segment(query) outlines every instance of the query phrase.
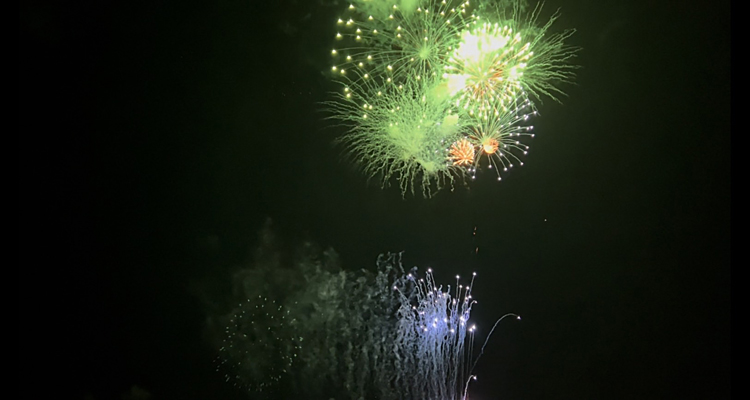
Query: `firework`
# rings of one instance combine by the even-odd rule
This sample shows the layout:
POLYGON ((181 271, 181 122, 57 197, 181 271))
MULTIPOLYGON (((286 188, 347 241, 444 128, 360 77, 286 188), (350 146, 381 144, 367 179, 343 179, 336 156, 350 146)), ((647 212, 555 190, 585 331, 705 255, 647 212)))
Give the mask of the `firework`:
MULTIPOLYGON (((477 45, 482 46, 480 54, 472 57, 458 56, 454 59, 466 61, 465 65, 493 76, 503 77, 490 85, 497 89, 500 96, 512 96, 520 88, 531 95, 535 101, 542 102, 544 97, 560 102, 560 97, 566 95, 560 86, 572 83, 577 66, 570 63, 580 49, 565 43, 575 32, 574 28, 552 33, 550 29, 560 15, 560 10, 555 11, 545 24, 540 25, 539 20, 543 7, 543 3, 538 3, 531 9, 524 0, 505 0, 497 3, 487 2, 480 2, 465 37, 472 38, 471 43, 461 43, 475 53, 478 49, 477 45)), ((469 70, 467 74, 478 74, 469 70)), ((472 88, 467 85, 467 90, 472 88)))
POLYGON ((467 140, 477 148, 477 154, 473 167, 468 169, 473 179, 479 165, 484 162, 487 169, 496 171, 498 180, 502 179, 501 172, 506 172, 515 165, 523 165, 522 157, 526 155, 529 149, 529 145, 524 143, 524 139, 533 138, 533 125, 528 124, 529 119, 537 114, 535 106, 522 91, 510 104, 497 104, 489 110, 473 115, 467 133, 467 140))
POLYGON ((521 90, 521 79, 531 56, 529 43, 522 44, 520 33, 513 33, 510 27, 486 23, 479 24, 475 21, 471 28, 463 31, 461 42, 451 56, 445 68, 444 77, 447 81, 453 95, 457 97, 458 104, 469 113, 489 113, 498 105, 502 107, 516 99, 521 90))
POLYGON ((529 149, 519 136, 532 136, 525 122, 545 97, 559 102, 563 94, 561 84, 572 82, 575 66, 569 63, 579 49, 564 44, 574 31, 551 32, 550 28, 560 15, 556 11, 544 25, 538 26, 542 5, 527 9, 524 0, 509 0, 499 3, 438 0, 360 0, 352 3, 337 21, 336 46, 332 51, 334 79, 342 84, 342 90, 334 94, 334 99, 325 103, 332 119, 346 126, 347 131, 341 138, 349 156, 369 178, 377 177, 385 188, 393 178, 399 181, 402 195, 420 188, 425 197, 446 186, 453 186, 455 177, 473 176, 485 155, 487 168, 502 172, 522 163, 520 156, 529 149))
POLYGON ((388 86, 382 90, 372 86, 365 86, 364 92, 372 96, 363 95, 361 91, 351 90, 347 87, 329 106, 333 113, 331 119, 338 120, 349 131, 339 139, 367 176, 380 178, 383 187, 388 186, 392 177, 397 178, 403 195, 407 192, 415 193, 418 187, 427 198, 433 191, 453 182, 454 178, 463 174, 462 170, 453 166, 449 159, 449 146, 460 137, 459 119, 449 97, 445 94, 442 82, 436 79, 410 80, 402 85, 388 86))
POLYGON ((418 80, 441 75, 444 62, 460 39, 460 33, 473 17, 467 10, 468 2, 441 0, 407 0, 401 1, 364 0, 353 2, 337 20, 336 47, 332 51, 334 63, 332 71, 334 77, 352 86, 366 80, 374 80, 381 84, 402 84, 411 80, 418 80))
POLYGON ((290 313, 274 300, 260 296, 239 303, 229 316, 219 351, 221 355, 217 360, 217 371, 224 373, 226 380, 239 387, 243 387, 251 391, 262 392, 274 389, 288 372, 299 350, 299 346, 293 329, 294 323, 287 318, 290 313))
MULTIPOLYGON (((221 332, 219 369, 233 384, 270 396, 281 394, 287 397, 324 398, 360 399, 365 398, 430 400, 464 399, 474 375, 472 369, 477 358, 472 355, 475 330, 470 313, 475 302, 472 292, 474 277, 465 285, 456 277, 455 286, 444 289, 436 283, 431 270, 419 275, 416 268, 405 270, 399 253, 378 256, 376 272, 348 272, 338 268, 334 252, 329 251, 321 255, 305 247, 293 265, 256 266, 235 276, 242 292, 267 293, 238 303, 226 317, 218 319, 226 324, 221 332), (278 278, 288 280, 285 285, 278 278)), ((274 263, 278 258, 270 257, 263 262, 274 263)))
MULTIPOLYGON (((401 301, 399 312, 397 342, 401 351, 397 353, 399 364, 397 381, 400 385, 400 391, 406 398, 439 399, 462 399, 465 395, 465 382, 470 375, 469 367, 475 327, 469 323, 472 304, 477 303, 471 297, 471 283, 466 286, 460 284, 457 275, 455 291, 451 292, 450 285, 445 291, 435 283, 431 270, 429 268, 424 278, 418 278, 413 274, 406 275, 412 284, 402 288, 394 285, 394 290, 399 293, 401 301)), ((400 259, 392 257, 387 262, 400 263, 400 259)))

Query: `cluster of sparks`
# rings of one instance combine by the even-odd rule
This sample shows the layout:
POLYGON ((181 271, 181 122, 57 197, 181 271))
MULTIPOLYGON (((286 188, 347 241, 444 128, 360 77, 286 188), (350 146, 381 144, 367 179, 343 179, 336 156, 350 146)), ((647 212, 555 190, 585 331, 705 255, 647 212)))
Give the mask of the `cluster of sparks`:
POLYGON ((460 276, 456 276, 456 284, 453 294, 450 287, 445 291, 435 283, 432 270, 428 269, 424 278, 417 279, 412 273, 407 276, 414 285, 410 288, 414 296, 408 296, 401 288, 393 287, 400 295, 402 305, 399 311, 400 322, 400 338, 403 342, 412 344, 413 352, 400 355, 415 373, 407 374, 401 378, 406 384, 402 391, 408 398, 441 399, 466 399, 467 384, 473 377, 470 368, 471 355, 476 327, 469 320, 472 306, 476 303, 471 294, 475 272, 469 285, 465 286, 459 283, 460 276))
MULTIPOLYGON (((311 269, 304 279, 307 283, 295 293, 287 292, 284 300, 278 303, 263 294, 239 303, 227 317, 220 348, 217 370, 224 373, 226 380, 258 394, 296 396, 297 392, 304 391, 308 398, 318 397, 441 400, 466 400, 470 382, 476 379, 473 370, 478 358, 473 355, 476 327, 471 321, 471 307, 477 303, 472 294, 475 273, 467 286, 456 276, 454 288, 436 285, 431 268, 421 277, 416 268, 406 271, 401 262, 401 254, 389 254, 378 257, 378 272, 374 279, 359 274, 311 269)), ((520 318, 515 314, 505 314, 499 321, 509 316, 520 318)))
MULTIPOLYGON (((393 289, 400 294, 401 306, 398 312, 399 319, 398 340, 402 346, 397 348, 413 350, 399 355, 402 364, 408 366, 396 380, 403 383, 401 390, 402 398, 425 399, 468 399, 469 384, 478 377, 472 372, 481 354, 476 359, 473 355, 476 326, 470 322, 472 306, 478 302, 471 296, 476 273, 472 274, 471 280, 468 285, 461 284, 458 274, 453 291, 449 285, 445 290, 435 282, 432 270, 428 268, 424 278, 417 278, 414 268, 406 277, 406 284, 402 287, 394 286, 393 289)), ((498 319, 486 338, 482 350, 499 322, 508 317, 512 316, 520 320, 517 314, 509 313, 498 319)), ((400 264, 400 259, 392 256, 389 261, 400 264)))
POLYGON ((293 322, 288 321, 289 311, 275 301, 263 296, 259 296, 238 304, 229 318, 219 350, 223 356, 217 359, 217 371, 223 371, 227 382, 232 382, 236 386, 259 392, 275 386, 288 371, 296 357, 300 347, 292 330, 293 322))
POLYGON ((537 6, 524 20, 521 4, 524 0, 512 0, 508 10, 466 0, 356 0, 337 21, 336 46, 331 52, 333 58, 332 75, 344 87, 329 104, 333 119, 343 122, 349 129, 341 140, 369 176, 381 175, 384 187, 394 175, 399 180, 403 194, 420 186, 428 198, 434 182, 440 190, 441 183, 462 175, 475 178, 478 167, 496 170, 499 181, 502 172, 521 164, 520 160, 529 149, 522 139, 532 137, 528 118, 537 114, 535 103, 528 98, 546 96, 558 101, 554 94, 562 92, 554 85, 572 80, 572 66, 567 62, 577 50, 562 43, 573 31, 544 36, 557 14, 542 28, 534 26, 541 6, 537 6), (393 132, 393 120, 425 119, 429 120, 420 124, 420 129, 408 128, 393 132), (419 152, 405 144, 423 146, 430 156, 416 156, 419 152), (452 129, 445 130, 445 118, 452 118, 452 129), (430 114, 421 111, 430 106, 430 114), (405 90, 409 95, 398 95, 405 90), (438 135, 431 130, 442 130, 438 135))
POLYGON ((530 43, 521 46, 521 34, 512 34, 512 28, 489 23, 475 24, 474 28, 463 32, 461 42, 455 52, 452 53, 445 70, 444 76, 457 93, 459 105, 473 113, 490 113, 512 101, 523 91, 520 82, 527 61, 534 54, 529 51, 530 43))

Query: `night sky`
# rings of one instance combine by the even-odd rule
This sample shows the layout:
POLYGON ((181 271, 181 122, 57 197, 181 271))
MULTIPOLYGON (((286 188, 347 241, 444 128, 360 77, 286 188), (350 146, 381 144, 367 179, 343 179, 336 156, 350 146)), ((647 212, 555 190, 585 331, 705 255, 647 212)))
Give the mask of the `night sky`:
POLYGON ((540 106, 526 162, 496 183, 494 173, 479 174, 469 186, 441 191, 433 199, 409 196, 403 200, 398 186, 382 189, 341 159, 341 149, 331 143, 341 131, 326 125, 320 105, 336 87, 326 77, 337 15, 346 3, 334 0, 222 1, 192 2, 135 0, 114 2, 20 2, 19 226, 20 388, 23 397, 35 399, 38 392, 65 398, 117 399, 136 385, 157 399, 248 399, 213 370, 216 352, 204 338, 206 311, 195 289, 227 280, 232 269, 247 262, 267 218, 288 250, 307 240, 338 251, 344 269, 374 268, 378 253, 403 250, 406 264, 434 268, 437 281, 450 283, 454 275, 476 273, 474 318, 482 339, 498 317, 512 311, 523 320, 500 323, 477 366, 471 399, 721 399, 730 397, 730 38, 728 1, 547 0, 545 16, 560 6, 563 14, 551 29, 577 28, 569 43, 583 48, 574 62, 582 66, 562 105, 547 100, 540 106))

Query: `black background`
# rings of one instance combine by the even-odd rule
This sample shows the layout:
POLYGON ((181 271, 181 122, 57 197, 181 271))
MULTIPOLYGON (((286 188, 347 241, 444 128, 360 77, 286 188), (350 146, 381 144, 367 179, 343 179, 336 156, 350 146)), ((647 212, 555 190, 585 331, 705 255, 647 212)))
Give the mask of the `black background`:
POLYGON ((582 67, 563 104, 543 103, 525 164, 497 183, 492 174, 480 174, 470 187, 440 192, 434 199, 402 198, 397 186, 382 190, 340 160, 340 150, 330 144, 339 131, 325 127, 319 104, 333 88, 326 77, 335 19, 345 3, 332 0, 229 1, 20 2, 19 226, 20 393, 34 399, 40 391, 71 398, 116 399, 136 384, 158 399, 245 398, 212 369, 215 352, 202 337, 206 314, 190 287, 205 281, 227 279, 229 269, 245 261, 266 218, 272 218, 277 235, 291 247, 306 238, 339 251, 345 269, 372 268, 379 252, 405 250, 405 262, 435 269, 438 282, 476 271, 474 319, 483 338, 498 316, 512 311, 524 319, 500 323, 476 369, 479 378, 470 391, 472 399, 570 399, 730 398, 730 193, 729 4, 709 1, 547 1, 545 16, 560 6, 563 14, 552 29, 577 28, 569 43, 584 48, 576 60, 582 67))

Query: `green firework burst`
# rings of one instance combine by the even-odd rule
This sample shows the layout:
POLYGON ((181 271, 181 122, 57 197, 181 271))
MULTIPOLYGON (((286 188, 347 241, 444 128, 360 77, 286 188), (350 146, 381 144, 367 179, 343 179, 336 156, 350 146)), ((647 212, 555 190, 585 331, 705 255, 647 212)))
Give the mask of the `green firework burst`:
POLYGON ((448 146, 460 137, 459 117, 452 105, 450 97, 444 93, 440 82, 432 79, 408 81, 405 85, 388 85, 381 90, 368 86, 346 87, 337 100, 327 103, 333 112, 332 117, 348 128, 348 132, 340 139, 368 177, 380 177, 383 187, 388 186, 390 179, 396 177, 403 194, 407 192, 415 193, 417 187, 421 187, 422 193, 429 198, 434 189, 439 189, 463 173, 462 169, 454 167, 448 160, 448 146))
POLYGON ((499 3, 440 0, 358 0, 351 4, 337 21, 336 47, 331 52, 333 57, 332 76, 344 87, 326 105, 331 114, 330 118, 346 126, 348 131, 341 137, 349 155, 370 178, 377 177, 385 188, 393 177, 397 179, 403 195, 420 187, 427 197, 459 176, 475 174, 481 156, 486 155, 490 161, 486 166, 500 171, 522 163, 520 158, 528 149, 518 136, 531 136, 524 122, 529 115, 537 113, 535 103, 547 98, 559 102, 564 93, 560 85, 572 82, 576 66, 569 63, 579 49, 564 43, 575 31, 570 30, 554 33, 549 29, 560 16, 556 11, 543 26, 537 25, 543 6, 526 7, 525 0, 507 0, 499 3))

